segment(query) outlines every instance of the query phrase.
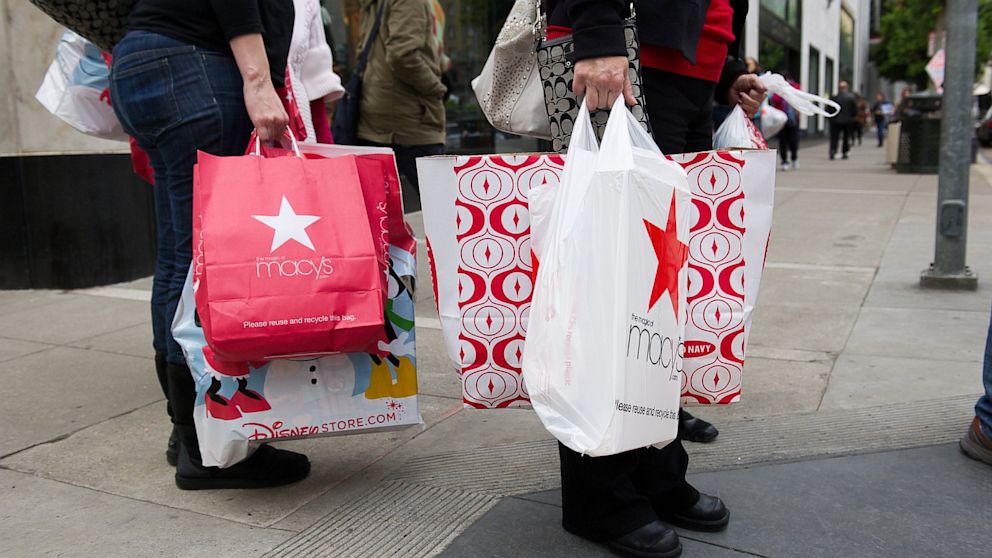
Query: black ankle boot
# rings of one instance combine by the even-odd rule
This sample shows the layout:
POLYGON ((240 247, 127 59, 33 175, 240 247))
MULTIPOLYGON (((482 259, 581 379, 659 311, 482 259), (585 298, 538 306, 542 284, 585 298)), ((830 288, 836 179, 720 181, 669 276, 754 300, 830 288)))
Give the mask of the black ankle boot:
POLYGON ((245 460, 226 468, 203 466, 194 427, 176 425, 180 432, 181 441, 175 481, 178 488, 185 490, 263 488, 280 486, 303 480, 310 472, 310 462, 305 455, 264 445, 260 446, 255 452, 245 460))
POLYGON ((226 468, 203 466, 194 424, 193 413, 196 397, 195 385, 188 367, 168 364, 170 396, 174 412, 173 421, 179 437, 179 451, 175 479, 176 484, 180 489, 189 490, 274 487, 300 481, 310 473, 309 459, 304 455, 263 445, 246 460, 226 468))
POLYGON ((710 423, 692 415, 688 412, 682 409, 679 414, 681 435, 684 440, 700 443, 708 443, 713 441, 719 434, 718 430, 710 423))
MULTIPOLYGON (((161 352, 155 352, 155 362, 156 374, 161 387, 166 398, 166 410, 171 420, 173 413, 172 407, 169 401, 169 387, 166 354, 161 352)), ((167 462, 172 466, 176 465, 178 457, 178 432, 173 428, 167 443, 166 456, 167 462)))

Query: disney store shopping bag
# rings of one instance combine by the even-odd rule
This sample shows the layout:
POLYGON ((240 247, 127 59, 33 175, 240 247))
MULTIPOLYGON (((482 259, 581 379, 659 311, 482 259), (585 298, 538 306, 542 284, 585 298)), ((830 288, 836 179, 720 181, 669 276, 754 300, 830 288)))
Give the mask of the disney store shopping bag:
POLYGON ((252 444, 267 440, 350 434, 386 430, 420 423, 417 390, 414 309, 416 242, 404 220, 397 172, 392 152, 388 149, 305 145, 299 147, 306 157, 325 158, 357 155, 359 159, 377 161, 384 172, 386 205, 376 207, 384 216, 374 219, 381 224, 377 238, 384 238, 388 229, 385 317, 382 333, 385 341, 379 341, 375 351, 250 362, 221 361, 207 344, 196 307, 196 291, 204 288, 202 242, 195 243, 193 264, 173 325, 173 334, 183 349, 198 390, 194 416, 205 465, 229 466, 242 460, 250 453, 252 444))
POLYGON ((201 243, 202 270, 197 298, 199 313, 209 346, 218 357, 231 361, 261 360, 280 355, 313 354, 374 350, 384 338, 384 265, 381 247, 374 241, 362 185, 362 175, 377 177, 376 182, 385 190, 381 163, 351 156, 311 159, 300 156, 276 157, 257 156, 219 157, 200 152, 194 175, 194 237, 201 243))

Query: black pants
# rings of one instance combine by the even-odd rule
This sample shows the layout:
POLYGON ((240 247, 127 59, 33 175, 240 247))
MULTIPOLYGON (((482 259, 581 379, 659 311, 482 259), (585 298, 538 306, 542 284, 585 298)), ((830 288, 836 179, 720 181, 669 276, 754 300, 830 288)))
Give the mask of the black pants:
MULTIPOLYGON (((585 457, 559 444, 562 482, 563 524, 568 531, 593 539, 602 540, 619 537, 655 520, 659 511, 684 509, 698 501, 698 493, 685 479, 689 459, 682 444, 680 433, 677 439, 663 449, 643 448, 605 457, 585 457)), ((712 150, 712 102, 715 84, 705 81, 643 67, 646 107, 656 142, 664 154, 712 150)))
POLYGON ((842 138, 842 152, 845 156, 850 150, 851 133, 854 123, 844 123, 830 122, 830 156, 832 157, 837 154, 838 140, 842 138))
POLYGON ((416 164, 416 158, 444 154, 444 144, 407 145, 392 145, 373 142, 367 140, 359 139, 360 145, 380 147, 389 147, 394 150, 398 171, 404 180, 403 187, 404 210, 408 212, 420 210, 419 185, 416 164))
POLYGON ((799 139, 799 129, 797 125, 786 125, 779 133, 779 154, 783 164, 790 162, 789 155, 791 152, 791 161, 798 161, 799 139))

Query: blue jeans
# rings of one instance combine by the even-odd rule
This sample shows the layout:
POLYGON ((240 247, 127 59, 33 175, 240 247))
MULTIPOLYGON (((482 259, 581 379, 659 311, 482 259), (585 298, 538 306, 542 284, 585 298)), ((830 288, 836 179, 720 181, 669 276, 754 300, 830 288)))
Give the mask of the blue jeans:
POLYGON ((148 153, 155 177, 155 203, 158 247, 151 306, 154 350, 165 355, 170 364, 185 365, 182 351, 171 335, 171 326, 191 261, 192 233, 193 168, 199 150, 216 155, 227 156, 244 154, 252 128, 244 103, 242 80, 234 58, 149 32, 132 31, 114 48, 111 88, 114 109, 125 131, 134 137, 140 147, 148 153))
POLYGON ((976 415, 979 419, 982 429, 985 435, 992 438, 992 322, 990 325, 985 350, 983 372, 983 377, 984 393, 978 400, 975 407, 976 415))

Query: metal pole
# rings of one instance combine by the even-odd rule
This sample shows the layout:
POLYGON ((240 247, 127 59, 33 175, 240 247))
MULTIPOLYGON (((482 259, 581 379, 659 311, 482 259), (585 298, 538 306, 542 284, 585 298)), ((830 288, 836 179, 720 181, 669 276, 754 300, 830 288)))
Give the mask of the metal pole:
POLYGON ((976 50, 977 0, 946 0, 947 38, 945 64, 945 79, 943 85, 941 136, 939 167, 935 257, 930 267, 921 273, 921 287, 977 290, 977 277, 966 265, 967 210, 972 143, 974 132, 971 112, 976 50))

